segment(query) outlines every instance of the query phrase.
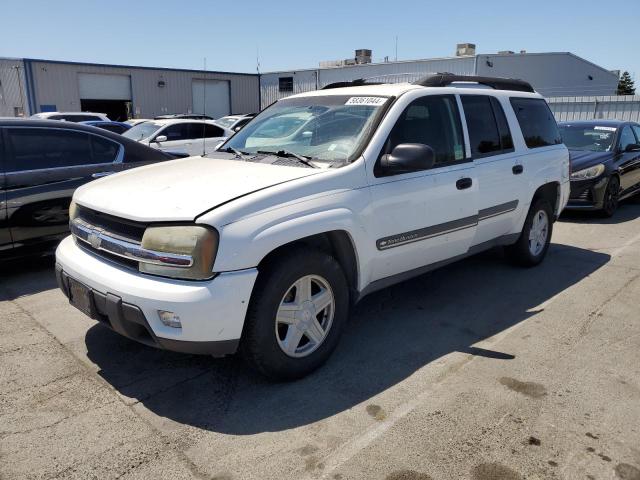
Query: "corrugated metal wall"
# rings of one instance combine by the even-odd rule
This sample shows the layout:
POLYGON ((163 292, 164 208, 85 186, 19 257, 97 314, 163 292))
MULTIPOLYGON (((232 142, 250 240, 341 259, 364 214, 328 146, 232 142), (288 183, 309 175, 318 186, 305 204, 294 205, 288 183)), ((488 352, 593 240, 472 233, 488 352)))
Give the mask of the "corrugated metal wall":
POLYGON ((372 64, 367 64, 325 69, 265 73, 261 75, 260 81, 261 97, 261 107, 264 108, 279 99, 297 93, 315 90, 331 83, 354 80, 362 78, 393 83, 413 81, 430 73, 447 72, 464 75, 473 75, 475 71, 475 57, 470 57, 453 58, 372 64), (279 77, 293 77, 294 92, 279 92, 279 77))
POLYGON ((80 111, 80 101, 78 79, 78 73, 92 73, 129 75, 131 79, 133 108, 136 117, 147 118, 166 113, 186 113, 193 110, 192 99, 192 80, 197 79, 224 80, 229 81, 232 113, 247 113, 259 111, 259 76, 251 74, 233 74, 208 72, 121 67, 38 61, 31 61, 31 68, 35 90, 35 103, 39 112, 39 105, 55 105, 58 111, 80 111), (164 81, 164 87, 158 87, 158 81, 164 81))
POLYGON ((25 115, 29 115, 28 103, 26 95, 26 85, 24 73, 24 65, 21 59, 0 59, 0 117, 11 117, 15 116, 16 108, 23 109, 25 115))
POLYGON ((633 96, 601 96, 579 97, 560 97, 548 98, 547 100, 552 111, 558 121, 580 120, 603 119, 613 119, 640 122, 640 95, 633 96))
POLYGON ((547 97, 593 95, 614 95, 619 81, 617 75, 586 60, 569 53, 532 53, 530 54, 501 54, 477 55, 477 74, 483 76, 518 78, 528 81, 538 92, 547 97))

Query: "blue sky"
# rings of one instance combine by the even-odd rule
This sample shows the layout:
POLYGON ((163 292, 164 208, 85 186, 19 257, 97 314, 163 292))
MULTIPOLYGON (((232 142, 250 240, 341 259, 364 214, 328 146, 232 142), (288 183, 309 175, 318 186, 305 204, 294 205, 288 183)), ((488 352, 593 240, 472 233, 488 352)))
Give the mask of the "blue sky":
POLYGON ((570 51, 609 69, 629 70, 636 78, 640 73, 640 58, 637 47, 637 33, 640 27, 640 5, 637 0, 619 0, 615 2, 562 0, 525 2, 497 0, 417 1, 398 0, 382 3, 370 1, 244 1, 219 2, 211 0, 127 0, 88 1, 84 0, 1 0, 2 24, 0 31, 0 56, 7 56, 200 69, 206 56, 208 69, 256 72, 256 49, 260 56, 261 71, 314 67, 322 60, 352 57, 354 48, 371 48, 376 61, 387 55, 393 60, 395 36, 398 35, 398 59, 409 59, 452 56, 458 42, 476 42, 479 53, 491 53, 499 50, 570 51))

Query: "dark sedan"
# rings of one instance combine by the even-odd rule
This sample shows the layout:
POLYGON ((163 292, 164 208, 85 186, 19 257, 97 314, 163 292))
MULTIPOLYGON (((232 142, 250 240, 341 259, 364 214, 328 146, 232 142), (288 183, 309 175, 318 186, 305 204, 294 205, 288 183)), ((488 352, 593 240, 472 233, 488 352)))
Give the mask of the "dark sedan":
POLYGON ((34 120, 0 120, 0 259, 50 252, 60 239, 68 234, 68 209, 74 190, 83 184, 97 178, 141 165, 173 159, 171 155, 108 131, 69 122, 34 120))
POLYGON ((572 174, 571 175, 571 192, 567 209, 582 209, 599 211, 605 216, 610 217, 615 213, 619 201, 640 192, 640 127, 637 123, 611 120, 590 120, 588 121, 562 122, 559 125, 564 142, 570 152, 572 174))

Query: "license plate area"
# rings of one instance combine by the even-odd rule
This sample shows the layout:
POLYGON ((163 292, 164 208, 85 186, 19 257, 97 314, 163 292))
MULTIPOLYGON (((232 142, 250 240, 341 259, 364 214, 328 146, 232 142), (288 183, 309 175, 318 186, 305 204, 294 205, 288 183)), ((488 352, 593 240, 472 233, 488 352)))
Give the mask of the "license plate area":
POLYGON ((96 310, 91 291, 88 287, 68 276, 69 288, 69 300, 71 304, 91 318, 96 318, 96 310))

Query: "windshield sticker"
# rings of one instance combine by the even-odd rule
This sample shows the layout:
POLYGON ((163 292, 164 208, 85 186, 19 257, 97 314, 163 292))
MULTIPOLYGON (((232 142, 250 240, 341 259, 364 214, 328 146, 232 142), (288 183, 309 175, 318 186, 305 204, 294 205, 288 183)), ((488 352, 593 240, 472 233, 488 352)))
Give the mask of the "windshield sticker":
POLYGON ((456 161, 464 159, 463 158, 464 154, 462 145, 457 145, 454 147, 454 151, 455 159, 456 161))
POLYGON ((351 97, 346 101, 345 105, 357 105, 378 106, 383 105, 387 100, 387 98, 379 97, 351 97))
POLYGON ((597 126, 593 128, 595 129, 593 130, 600 130, 613 132, 617 131, 615 127, 597 126))

